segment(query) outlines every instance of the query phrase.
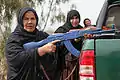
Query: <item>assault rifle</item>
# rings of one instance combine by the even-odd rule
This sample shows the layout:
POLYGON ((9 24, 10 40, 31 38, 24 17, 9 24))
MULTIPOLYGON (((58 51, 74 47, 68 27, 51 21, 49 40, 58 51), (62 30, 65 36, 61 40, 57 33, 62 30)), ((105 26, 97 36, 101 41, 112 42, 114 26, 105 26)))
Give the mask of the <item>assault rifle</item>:
POLYGON ((76 30, 65 33, 58 33, 50 35, 45 39, 38 42, 30 42, 23 45, 24 49, 30 49, 39 47, 44 45, 52 41, 56 40, 60 40, 60 42, 63 42, 65 46, 68 50, 68 51, 72 53, 70 54, 74 54, 73 55, 78 57, 80 53, 81 52, 76 49, 77 48, 72 47, 74 46, 72 45, 70 40, 79 38, 83 38, 85 34, 100 34, 107 33, 111 33, 115 32, 115 29, 107 30, 97 29, 95 30, 76 30))

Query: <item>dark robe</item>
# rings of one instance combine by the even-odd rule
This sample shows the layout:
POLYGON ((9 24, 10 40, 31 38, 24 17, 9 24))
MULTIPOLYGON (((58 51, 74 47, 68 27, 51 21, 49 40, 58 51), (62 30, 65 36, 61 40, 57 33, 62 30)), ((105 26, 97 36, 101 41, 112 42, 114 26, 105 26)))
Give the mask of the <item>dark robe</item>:
POLYGON ((39 56, 37 50, 37 48, 28 50, 26 50, 23 48, 23 44, 34 41, 36 42, 45 39, 48 35, 48 34, 44 32, 36 30, 38 29, 36 28, 34 32, 27 32, 23 27, 23 18, 24 14, 28 11, 32 11, 35 15, 37 21, 36 26, 38 22, 38 17, 34 9, 27 7, 28 8, 24 8, 19 11, 18 20, 18 24, 15 30, 11 34, 8 39, 6 43, 5 50, 5 55, 7 59, 8 68, 7 79, 8 80, 47 80, 45 76, 41 67, 40 68, 41 63, 50 79, 51 80, 60 80, 55 78, 57 78, 59 74, 57 70, 56 72, 57 66, 57 62, 54 61, 56 61, 55 58, 56 55, 54 53, 53 55, 47 54, 43 56, 39 56))
MULTIPOLYGON (((68 54, 69 52, 65 47, 64 45, 63 47, 58 49, 59 50, 58 53, 63 55, 61 55, 62 59, 61 57, 61 63, 63 66, 62 67, 63 71, 61 80, 65 80, 72 71, 74 67, 76 64, 77 61, 77 66, 76 71, 75 69, 73 75, 75 75, 66 80, 77 80, 78 78, 79 73, 78 72, 79 68, 78 70, 79 66, 78 68, 78 57, 77 59, 74 55, 68 54)), ((75 27, 74 28, 70 22, 70 18, 71 20, 73 16, 77 16, 79 19, 80 22, 80 16, 79 12, 75 10, 71 10, 69 13, 68 11, 66 23, 62 26, 61 26, 54 32, 57 33, 65 33, 70 31, 68 30, 75 29, 79 29, 84 28, 80 25, 79 25, 75 27)), ((82 44, 82 40, 81 40, 78 42, 77 42, 73 40, 71 41, 73 45, 76 49, 81 50, 82 44)))

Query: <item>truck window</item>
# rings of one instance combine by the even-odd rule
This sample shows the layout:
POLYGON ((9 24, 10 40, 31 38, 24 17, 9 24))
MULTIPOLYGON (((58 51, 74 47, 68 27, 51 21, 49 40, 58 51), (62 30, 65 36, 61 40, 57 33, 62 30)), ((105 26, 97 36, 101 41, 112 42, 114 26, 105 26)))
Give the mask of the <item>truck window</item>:
POLYGON ((112 25, 116 25, 114 26, 118 29, 120 29, 120 5, 118 6, 119 5, 115 6, 114 6, 110 8, 109 9, 107 16, 106 24, 105 25, 110 28, 112 28, 112 25))

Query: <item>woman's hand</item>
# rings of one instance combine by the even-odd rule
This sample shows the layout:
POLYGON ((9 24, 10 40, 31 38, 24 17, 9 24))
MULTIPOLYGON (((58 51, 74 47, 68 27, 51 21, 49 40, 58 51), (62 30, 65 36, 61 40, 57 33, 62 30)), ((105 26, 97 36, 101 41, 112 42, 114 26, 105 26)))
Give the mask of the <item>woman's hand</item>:
MULTIPOLYGON (((94 36, 91 34, 84 34, 84 38, 87 39, 88 38, 92 38, 94 36)), ((96 27, 92 26, 88 26, 90 27, 85 28, 85 30, 96 30, 96 27)))
POLYGON ((84 38, 87 39, 88 38, 92 38, 94 36, 91 34, 84 34, 84 38))
POLYGON ((42 56, 47 53, 54 52, 56 51, 56 47, 55 43, 59 42, 61 40, 56 40, 54 41, 53 41, 44 45, 44 46, 38 48, 38 52, 39 56, 42 56))

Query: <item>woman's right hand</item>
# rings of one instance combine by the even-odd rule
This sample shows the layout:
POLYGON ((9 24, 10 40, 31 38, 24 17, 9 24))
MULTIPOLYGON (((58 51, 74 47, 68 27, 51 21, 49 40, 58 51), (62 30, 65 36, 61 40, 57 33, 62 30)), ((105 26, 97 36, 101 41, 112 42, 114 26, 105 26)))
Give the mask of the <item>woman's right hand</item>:
POLYGON ((56 40, 54 41, 53 41, 44 45, 43 46, 38 48, 38 52, 39 56, 42 56, 47 53, 54 52, 56 51, 56 47, 55 43, 59 42, 61 40, 56 40))

